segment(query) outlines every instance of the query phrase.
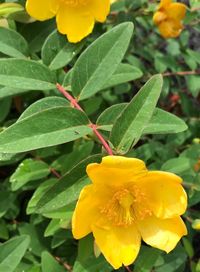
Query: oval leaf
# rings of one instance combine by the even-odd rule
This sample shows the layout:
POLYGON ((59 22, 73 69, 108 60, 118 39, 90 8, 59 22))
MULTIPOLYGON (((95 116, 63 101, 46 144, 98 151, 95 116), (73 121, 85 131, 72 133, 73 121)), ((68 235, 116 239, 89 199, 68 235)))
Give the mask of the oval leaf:
POLYGON ((41 54, 42 54, 42 59, 45 65, 50 66, 48 67, 52 70, 56 70, 61 68, 68 64, 80 51, 82 49, 83 43, 83 42, 76 44, 71 43, 67 42, 66 37, 66 36, 60 34, 56 31, 52 32, 54 33, 51 33, 45 42, 43 46, 41 54))
POLYGON ((56 107, 43 110, 19 121, 14 124, 1 133, 0 134, 0 152, 9 153, 13 153, 24 152, 30 150, 56 145, 68 142, 79 138, 89 134, 92 130, 88 127, 89 121, 86 115, 82 112, 75 109, 63 106, 58 106, 60 107, 56 107))
POLYGON ((55 89, 55 83, 56 81, 53 75, 49 69, 45 66, 35 61, 18 59, 0 59, 0 84, 6 86, 13 88, 20 88, 28 90, 46 90, 55 89))
POLYGON ((29 245, 30 241, 30 240, 29 236, 25 235, 21 235, 23 236, 16 237, 7 241, 6 243, 0 245, 0 271, 10 272, 14 272, 17 266, 20 262, 26 251, 29 245))
POLYGON ((0 43, 0 52, 4 54, 12 57, 21 58, 28 56, 28 45, 25 39, 17 32, 8 28, 0 27, 0 38, 1 36, 0 43))
POLYGON ((88 47, 80 57, 74 66, 72 74, 72 78, 71 85, 73 94, 80 100, 85 99, 93 95, 97 92, 102 89, 105 83, 116 70, 124 55, 128 47, 133 31, 133 24, 129 22, 130 23, 123 23, 115 27, 103 35, 88 47))
POLYGON ((159 97, 161 92, 162 86, 163 81, 161 75, 156 75, 151 78, 140 90, 134 97, 131 101, 125 108, 121 115, 118 117, 114 124, 112 129, 111 134, 110 140, 118 153, 127 153, 134 141, 136 143, 139 139, 142 134, 145 127, 151 118, 157 103, 159 97))

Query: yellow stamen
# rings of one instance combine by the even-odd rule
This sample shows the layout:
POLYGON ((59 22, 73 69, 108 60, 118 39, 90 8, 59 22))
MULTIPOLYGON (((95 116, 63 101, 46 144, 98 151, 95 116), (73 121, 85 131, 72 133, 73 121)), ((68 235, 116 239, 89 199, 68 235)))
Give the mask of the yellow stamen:
POLYGON ((119 226, 128 226, 132 224, 136 219, 144 219, 146 216, 151 215, 151 212, 145 200, 146 200, 145 194, 141 191, 142 190, 135 186, 130 190, 126 189, 123 188, 115 193, 111 199, 107 204, 107 205, 102 208, 101 209, 101 213, 105 214, 107 217, 114 225, 119 226))

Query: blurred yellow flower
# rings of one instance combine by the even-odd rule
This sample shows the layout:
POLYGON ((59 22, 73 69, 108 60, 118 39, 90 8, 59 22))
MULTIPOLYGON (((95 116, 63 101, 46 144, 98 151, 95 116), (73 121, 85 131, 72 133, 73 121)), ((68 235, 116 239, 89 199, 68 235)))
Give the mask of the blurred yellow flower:
POLYGON ((57 26, 60 33, 67 35, 69 41, 74 43, 78 42, 91 33, 93 29, 95 21, 104 22, 109 12, 110 6, 110 0, 41 0, 27 0, 26 5, 27 12, 36 19, 41 21, 49 19, 56 16, 57 26))
POLYGON ((196 230, 200 230, 200 219, 195 219, 197 220, 194 220, 192 224, 192 228, 196 230))
POLYGON ((143 161, 133 158, 128 158, 120 156, 105 156, 100 164, 96 163, 89 164, 86 171, 93 184, 84 187, 81 193, 74 212, 72 222, 72 228, 73 234, 76 239, 81 239, 92 231, 97 245, 109 263, 116 269, 122 266, 131 264, 135 259, 139 251, 142 238, 147 244, 160 249, 169 252, 174 248, 183 235, 187 235, 187 230, 180 216, 185 212, 187 205, 187 196, 181 184, 181 178, 174 174, 160 171, 148 171, 143 161))
POLYGON ((185 16, 186 10, 186 5, 185 5, 181 3, 174 3, 170 0, 161 0, 160 4, 157 11, 155 13, 153 17, 154 22, 158 27, 161 34, 164 38, 174 38, 179 36, 183 28, 183 25, 181 21, 182 21, 185 16))

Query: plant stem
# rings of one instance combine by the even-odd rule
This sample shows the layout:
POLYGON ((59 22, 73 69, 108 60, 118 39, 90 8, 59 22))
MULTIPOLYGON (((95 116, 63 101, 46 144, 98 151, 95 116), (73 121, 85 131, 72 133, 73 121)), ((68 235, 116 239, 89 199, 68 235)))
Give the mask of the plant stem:
POLYGON ((103 137, 97 129, 97 125, 91 123, 90 126, 93 130, 93 131, 102 144, 105 149, 109 155, 113 155, 112 149, 110 147, 103 137))
POLYGON ((164 76, 177 76, 175 75, 179 76, 192 75, 196 75, 200 74, 200 70, 195 70, 193 71, 186 71, 172 72, 168 72, 161 74, 164 76))
MULTIPOLYGON (((85 111, 81 108, 76 99, 67 92, 64 87, 57 83, 56 86, 59 92, 63 94, 70 102, 72 107, 73 107, 83 112, 85 111)), ((92 128, 92 129, 94 133, 102 144, 102 145, 105 149, 109 155, 113 155, 112 149, 111 149, 109 145, 97 129, 97 125, 90 122, 89 127, 92 128)))
POLYGON ((56 86, 57 88, 60 92, 61 93, 69 100, 72 106, 73 107, 81 111, 83 111, 83 110, 78 103, 76 99, 69 94, 65 89, 64 87, 57 83, 56 86))

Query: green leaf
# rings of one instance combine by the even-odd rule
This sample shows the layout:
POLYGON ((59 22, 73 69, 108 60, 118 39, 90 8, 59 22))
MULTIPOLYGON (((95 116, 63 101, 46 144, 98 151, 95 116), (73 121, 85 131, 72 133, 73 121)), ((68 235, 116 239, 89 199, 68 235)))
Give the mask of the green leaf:
POLYGON ((24 119, 42 111, 47 110, 52 108, 61 106, 62 107, 66 106, 66 107, 70 106, 69 102, 65 99, 60 97, 52 96, 50 97, 46 97, 39 100, 29 106, 21 115, 17 121, 18 122, 24 119))
POLYGON ((50 187, 48 191, 45 190, 45 194, 43 194, 41 198, 36 205, 36 212, 41 213, 43 213, 55 210, 60 208, 66 205, 71 203, 77 199, 80 192, 83 187, 89 182, 87 178, 86 169, 86 168, 89 163, 98 162, 100 161, 101 155, 94 155, 85 159, 72 168, 71 171, 67 172, 54 186, 50 187))
POLYGON ((123 23, 115 27, 103 35, 99 38, 86 49, 75 64, 73 69, 71 85, 73 94, 80 100, 82 100, 90 97, 103 88, 105 82, 109 80, 110 76, 115 72, 125 53, 128 47, 133 31, 133 24, 129 22, 123 23))
POLYGON ((4 121, 5 117, 6 118, 10 111, 11 106, 11 102, 12 102, 10 98, 3 98, 5 99, 0 99, 0 112, 1 110, 0 117, 0 122, 4 121))
POLYGON ((84 113, 73 108, 68 107, 64 106, 57 106, 46 109, 42 109, 38 112, 20 120, 3 131, 0 135, 0 152, 9 153, 17 153, 40 148, 45 147, 56 145, 64 143, 69 142, 82 137, 92 132, 91 128, 88 127, 89 121, 87 117, 84 113))
POLYGON ((114 124, 112 129, 111 134, 110 140, 113 145, 118 153, 125 153, 129 150, 133 143, 137 142, 142 134, 145 127, 150 120, 153 114, 157 102, 161 92, 162 86, 163 81, 161 75, 156 75, 151 78, 140 90, 126 107, 122 113, 117 119, 114 124))
POLYGON ((179 118, 175 115, 165 111, 158 108, 156 108, 150 121, 146 126, 143 132, 143 134, 158 134, 165 133, 167 134, 172 133, 176 133, 184 131, 187 129, 187 126, 183 120, 179 118))
POLYGON ((19 233, 22 235, 28 235, 30 238, 30 243, 29 247, 32 253, 36 255, 37 256, 41 256, 42 252, 46 250, 48 245, 48 239, 45 239, 43 236, 44 228, 45 227, 40 224, 36 224, 26 223, 21 222, 21 223, 18 227, 19 233))
MULTIPOLYGON (((144 129, 142 134, 162 134, 176 133, 181 132, 187 129, 187 126, 184 121, 175 115, 158 108, 155 108, 153 115, 150 121, 146 125, 144 129)), ((96 124, 98 125, 99 129, 107 131, 111 131, 114 123, 118 117, 122 112, 124 110, 128 103, 121 103, 112 106, 106 109, 98 118, 96 124)))
POLYGON ((101 130, 111 131, 112 128, 114 123, 119 116, 128 104, 129 103, 119 103, 121 104, 116 104, 108 108, 103 112, 101 114, 98 118, 96 122, 96 123, 101 130))
POLYGON ((42 254, 42 264, 41 262, 42 268, 42 272, 64 272, 66 271, 63 266, 60 265, 55 259, 52 255, 45 251, 42 254))
POLYGON ((38 161, 31 159, 27 159, 20 163, 19 165, 15 171, 10 178, 10 182, 13 184, 11 186, 13 191, 16 191, 27 183, 31 181, 37 180, 46 177, 50 172, 50 170, 48 165, 42 161, 38 161))
POLYGON ((45 66, 35 61, 30 60, 14 59, 0 59, 0 81, 1 85, 2 85, 13 88, 19 88, 29 90, 46 90, 55 89, 55 85, 56 81, 53 75, 49 69, 45 66))
POLYGON ((200 87, 199 89, 200 83, 200 76, 198 75, 192 75, 188 76, 186 80, 187 80, 188 89, 192 94, 195 97, 197 97, 200 91, 200 87))
POLYGON ((25 235, 21 235, 23 236, 16 237, 9 240, 5 243, 0 245, 0 271, 3 272, 14 272, 17 266, 20 262, 26 251, 29 245, 30 241, 30 240, 29 236, 25 235))
POLYGON ((104 89, 112 87, 116 85, 121 84, 126 82, 135 80, 141 77, 142 77, 143 74, 141 70, 129 64, 125 64, 121 63, 119 65, 114 73, 104 85, 102 88, 104 88, 104 89))
POLYGON ((52 32, 54 33, 51 33, 43 45, 41 55, 42 53, 42 59, 45 65, 50 66, 48 67, 52 70, 56 70, 61 68, 65 66, 79 53, 83 46, 83 42, 75 44, 67 42, 66 36, 60 34, 56 31, 52 32))
POLYGON ((2 86, 0 86, 0 98, 10 97, 11 96, 15 96, 19 94, 25 93, 31 90, 27 90, 18 88, 14 88, 2 86))
POLYGON ((152 271, 152 269, 158 259, 161 254, 161 251, 157 249, 148 247, 146 246, 142 246, 140 253, 137 259, 136 260, 135 264, 134 269, 135 272, 147 272, 152 271))
MULTIPOLYGON (((178 271, 178 267, 179 268, 185 263, 187 259, 187 255, 186 255, 185 251, 182 246, 177 246, 175 250, 173 250, 170 254, 166 254, 164 257, 164 264, 156 268, 156 272, 173 272, 178 271)), ((180 271, 184 271, 184 268, 183 270, 181 269, 180 271)))
POLYGON ((164 171, 168 171, 172 172, 176 174, 183 174, 185 172, 187 173, 191 168, 192 167, 190 161, 190 159, 185 157, 180 157, 178 158, 174 158, 167 161, 163 164, 161 170, 164 171))
POLYGON ((26 58, 24 57, 28 56, 28 45, 25 39, 17 32, 8 28, 0 27, 0 38, 1 36, 0 45, 0 52, 6 55, 13 57, 20 58, 26 58))
POLYGON ((54 185, 57 181, 57 178, 52 178, 47 180, 41 184, 40 185, 35 191, 33 195, 28 204, 26 212, 28 214, 34 213, 36 210, 36 208, 37 204, 40 200, 46 193, 50 188, 54 186, 54 185))

